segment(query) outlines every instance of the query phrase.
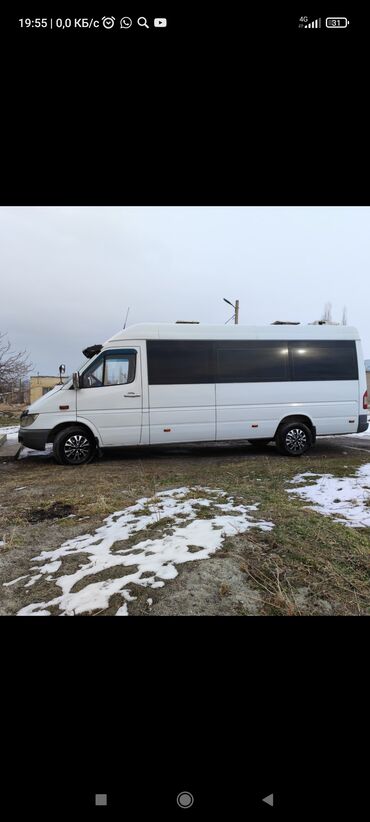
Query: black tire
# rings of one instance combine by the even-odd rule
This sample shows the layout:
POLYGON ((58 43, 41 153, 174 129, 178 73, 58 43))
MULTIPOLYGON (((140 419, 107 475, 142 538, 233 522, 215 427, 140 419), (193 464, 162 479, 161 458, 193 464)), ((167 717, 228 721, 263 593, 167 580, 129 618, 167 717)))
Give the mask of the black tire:
POLYGON ((313 435, 311 430, 308 425, 298 420, 283 424, 278 431, 276 438, 276 443, 279 453, 287 456, 298 457, 303 455, 313 444, 313 435))
POLYGON ((60 464, 76 466, 88 463, 94 458, 96 451, 96 446, 94 438, 85 428, 77 425, 71 425, 56 434, 53 445, 53 454, 56 461, 60 464))
POLYGON ((261 438, 257 439, 252 439, 247 441, 253 446, 258 447, 263 447, 267 445, 271 442, 271 438, 261 438))

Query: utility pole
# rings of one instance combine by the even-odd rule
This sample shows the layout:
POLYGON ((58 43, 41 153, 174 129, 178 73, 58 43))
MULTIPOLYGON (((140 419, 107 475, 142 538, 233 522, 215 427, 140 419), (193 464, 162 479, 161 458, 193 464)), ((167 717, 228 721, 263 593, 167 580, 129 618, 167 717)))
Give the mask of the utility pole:
POLYGON ((239 318, 239 300, 236 300, 235 305, 235 324, 238 324, 239 318))
POLYGON ((231 321, 230 320, 234 319, 234 323, 238 325, 239 319, 239 300, 236 300, 235 305, 231 302, 225 298, 223 298, 223 300, 234 308, 234 312, 233 316, 228 319, 225 324, 226 324, 231 321))

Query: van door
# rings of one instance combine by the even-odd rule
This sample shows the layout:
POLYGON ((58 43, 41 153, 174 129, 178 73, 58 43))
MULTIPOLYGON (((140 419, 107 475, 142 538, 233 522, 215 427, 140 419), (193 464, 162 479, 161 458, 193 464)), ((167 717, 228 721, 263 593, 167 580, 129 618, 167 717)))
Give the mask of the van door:
POLYGON ((90 422, 97 430, 100 437, 102 446, 127 446, 140 444, 142 428, 142 374, 140 345, 132 348, 113 349, 104 351, 81 373, 80 388, 77 392, 77 421, 90 422))
POLYGON ((291 412, 290 406, 296 397, 296 391, 292 390, 288 366, 289 354, 287 341, 281 340, 252 340, 225 340, 217 343, 216 428, 216 440, 272 438, 282 417, 291 412))
POLYGON ((200 340, 147 340, 150 420, 150 444, 214 441, 216 434, 215 411, 215 391, 213 361, 213 342, 200 340))

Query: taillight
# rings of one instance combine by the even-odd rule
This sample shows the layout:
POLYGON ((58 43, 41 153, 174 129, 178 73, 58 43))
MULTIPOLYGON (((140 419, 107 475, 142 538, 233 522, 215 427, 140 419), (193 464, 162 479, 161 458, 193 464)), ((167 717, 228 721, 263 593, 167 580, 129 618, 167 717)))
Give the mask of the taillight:
POLYGON ((367 390, 366 390, 363 396, 363 409, 368 409, 368 394, 367 390))

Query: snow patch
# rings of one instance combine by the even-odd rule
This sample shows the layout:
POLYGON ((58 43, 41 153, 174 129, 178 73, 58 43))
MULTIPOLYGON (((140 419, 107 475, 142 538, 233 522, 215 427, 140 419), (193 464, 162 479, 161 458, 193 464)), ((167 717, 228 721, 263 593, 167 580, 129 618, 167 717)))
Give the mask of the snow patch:
POLYGON ((365 431, 354 435, 357 437, 361 437, 370 438, 370 429, 368 425, 368 429, 365 431))
POLYGON ((118 610, 116 613, 116 616, 128 616, 128 610, 127 603, 124 603, 118 610))
POLYGON ((46 457, 50 457, 52 454, 53 445, 50 443, 45 446, 45 450, 43 451, 34 450, 27 447, 23 446, 21 451, 17 459, 23 459, 29 457, 39 456, 46 457))
MULTIPOLYGON (((163 587, 166 581, 173 579, 179 574, 176 566, 183 563, 207 559, 220 548, 225 538, 255 527, 268 531, 274 527, 272 522, 257 519, 252 515, 258 508, 258 504, 248 505, 238 504, 222 490, 194 486, 162 491, 151 497, 139 499, 136 504, 108 516, 94 534, 87 534, 68 540, 56 549, 42 552, 31 561, 39 565, 31 569, 27 587, 42 576, 60 589, 62 593, 45 602, 34 603, 21 608, 19 615, 47 614, 52 606, 57 607, 64 616, 108 609, 110 598, 118 593, 124 601, 115 615, 126 615, 127 603, 134 599, 130 592, 132 584, 154 589, 163 587), (63 558, 75 556, 85 560, 75 572, 53 576, 60 568, 63 558), (126 543, 132 536, 142 532, 142 539, 132 545, 126 543), (147 526, 155 526, 162 531, 161 536, 154 536, 147 526), (106 572, 106 579, 96 581, 96 575, 106 572), (198 516, 211 507, 208 518, 198 516), (121 573, 108 576, 109 572, 121 568, 121 573), (118 542, 123 545, 113 551, 118 542)), ((25 577, 21 577, 5 585, 14 584, 25 577)))
POLYGON ((3 583, 4 587, 8 587, 15 584, 20 581, 28 578, 29 574, 28 575, 24 575, 17 578, 9 582, 5 583, 3 583))
POLYGON ((317 473, 309 472, 310 471, 300 474, 296 475, 293 479, 288 481, 289 483, 293 484, 297 484, 301 483, 305 481, 306 477, 317 477, 317 473))
POLYGON ((370 462, 361 466, 354 477, 336 477, 331 474, 313 474, 309 472, 297 475, 289 483, 296 484, 303 482, 307 477, 316 479, 311 484, 298 488, 286 489, 288 493, 298 494, 303 499, 311 503, 311 509, 328 516, 333 516, 335 521, 350 527, 370 527, 370 462))

